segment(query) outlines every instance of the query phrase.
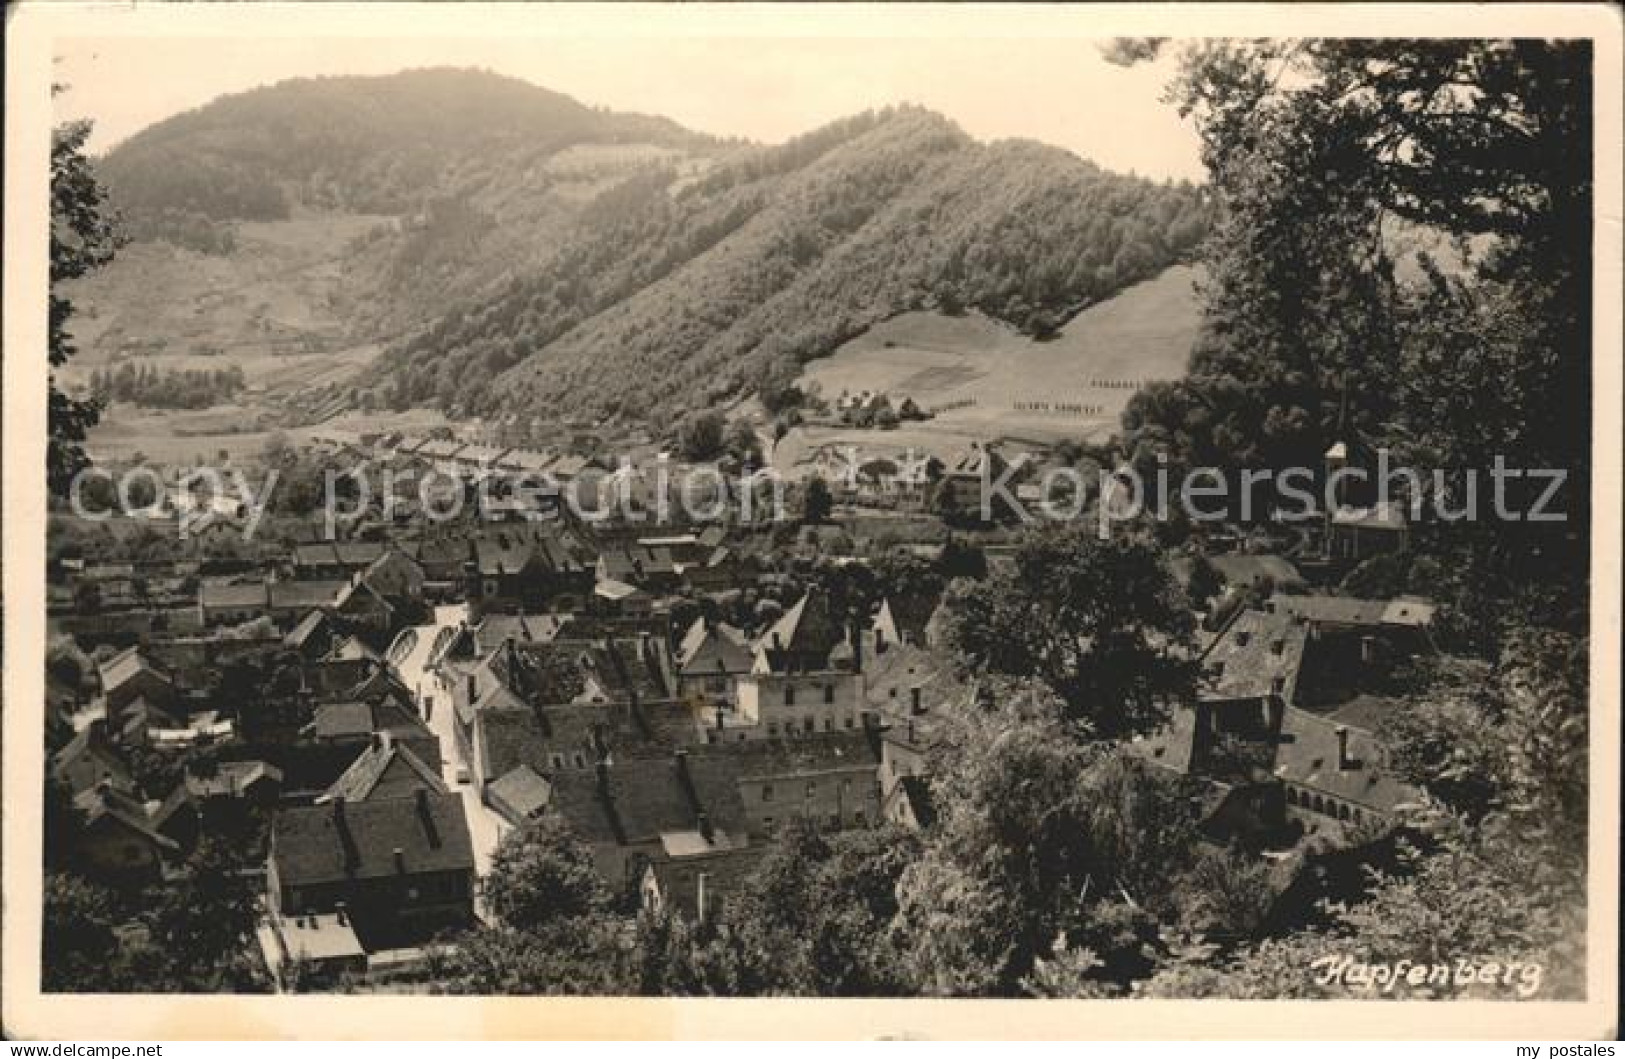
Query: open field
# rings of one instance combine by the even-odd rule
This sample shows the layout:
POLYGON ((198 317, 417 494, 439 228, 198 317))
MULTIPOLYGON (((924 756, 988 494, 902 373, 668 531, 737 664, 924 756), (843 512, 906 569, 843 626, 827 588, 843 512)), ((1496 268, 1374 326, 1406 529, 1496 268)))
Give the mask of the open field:
POLYGON ((421 433, 448 422, 440 412, 427 409, 413 409, 402 412, 347 413, 313 426, 281 429, 273 410, 235 404, 192 411, 169 411, 142 409, 127 405, 114 405, 104 413, 103 421, 90 434, 88 450, 100 462, 124 461, 138 453, 157 463, 171 464, 218 460, 222 450, 234 461, 259 454, 271 436, 281 430, 292 440, 300 441, 321 430, 394 431, 421 433))
POLYGON ((347 266, 355 239, 391 220, 369 215, 300 213, 285 221, 239 224, 236 230, 237 247, 228 254, 205 254, 156 242, 138 242, 123 248, 110 265, 68 288, 78 310, 72 328, 82 351, 63 373, 67 382, 83 381, 92 369, 127 358, 175 368, 209 368, 239 364, 251 379, 316 354, 345 347, 353 292, 347 266))
POLYGON ((1191 267, 1178 266, 1074 317, 1053 340, 1039 342, 978 314, 952 317, 930 312, 907 313, 886 321, 841 347, 833 356, 809 363, 801 383, 819 387, 826 398, 868 390, 885 390, 895 403, 908 396, 925 409, 947 408, 931 420, 890 431, 800 427, 780 442, 774 461, 781 471, 789 472, 825 443, 852 444, 868 454, 909 449, 946 456, 975 440, 1018 439, 1043 444, 1066 438, 1097 438, 1113 431, 1136 385, 1183 376, 1199 320, 1191 267))

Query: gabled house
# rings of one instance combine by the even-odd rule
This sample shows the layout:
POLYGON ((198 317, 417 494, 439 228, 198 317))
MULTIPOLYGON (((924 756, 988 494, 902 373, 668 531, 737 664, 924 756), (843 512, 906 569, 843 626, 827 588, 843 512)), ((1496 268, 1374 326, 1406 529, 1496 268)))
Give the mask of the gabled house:
POLYGON ((122 730, 125 720, 124 714, 138 699, 157 709, 168 710, 177 700, 176 686, 170 676, 154 666, 136 646, 117 654, 100 664, 98 672, 106 707, 105 716, 109 731, 122 730))
POLYGON ((87 725, 51 758, 51 773, 75 795, 105 782, 117 789, 128 791, 133 788, 132 777, 126 765, 107 736, 105 722, 99 719, 87 725))
POLYGON ((474 923, 474 852, 460 796, 419 788, 408 797, 380 798, 354 803, 338 798, 324 804, 283 808, 273 817, 267 872, 269 911, 274 921, 313 915, 345 916, 366 953, 421 944, 443 930, 464 928, 474 923))
POLYGON ((161 874, 165 862, 181 854, 179 843, 160 832, 154 824, 146 805, 132 795, 103 782, 78 793, 73 801, 81 816, 82 826, 71 838, 71 856, 84 872, 95 876, 116 879, 154 878, 161 874))
POLYGON ((733 626, 700 617, 689 627, 678 646, 674 660, 677 672, 678 693, 686 704, 708 716, 719 704, 731 710, 737 701, 737 680, 751 671, 754 661, 754 653, 745 634, 733 626))
POLYGON ((392 732, 386 729, 376 732, 373 739, 331 786, 316 799, 316 805, 341 800, 352 803, 377 799, 413 796, 420 789, 439 794, 447 793, 448 789, 439 775, 438 762, 431 766, 411 750, 407 743, 396 741, 392 732))

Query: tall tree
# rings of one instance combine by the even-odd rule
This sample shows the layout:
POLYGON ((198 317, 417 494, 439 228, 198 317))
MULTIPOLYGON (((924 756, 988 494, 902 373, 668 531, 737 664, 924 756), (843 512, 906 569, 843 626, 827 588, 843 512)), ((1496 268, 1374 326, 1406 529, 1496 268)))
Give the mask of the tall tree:
POLYGON ((1042 527, 1026 536, 1016 551, 1014 572, 1000 571, 981 581, 956 581, 950 591, 948 639, 970 668, 1018 677, 1037 676, 1065 701, 1071 718, 1086 723, 1099 738, 1110 738, 1155 728, 1164 718, 1166 704, 1190 692, 1195 677, 1184 652, 1192 632, 1192 620, 1155 544, 1139 536, 1119 535, 1102 540, 1089 525, 1069 524, 1042 527))
POLYGON ((75 474, 89 462, 82 447, 89 430, 99 419, 100 405, 96 399, 73 399, 58 387, 56 372, 77 352, 68 327, 74 308, 62 285, 109 263, 122 241, 107 196, 83 148, 93 126, 87 121, 75 121, 53 129, 51 164, 51 195, 50 282, 48 336, 49 379, 47 485, 56 496, 65 494, 75 474))

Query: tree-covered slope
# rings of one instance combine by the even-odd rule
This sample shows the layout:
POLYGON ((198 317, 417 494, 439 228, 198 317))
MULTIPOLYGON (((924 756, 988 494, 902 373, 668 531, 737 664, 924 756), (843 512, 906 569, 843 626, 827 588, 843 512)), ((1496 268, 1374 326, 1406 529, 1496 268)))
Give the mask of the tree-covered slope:
POLYGON ((385 356, 377 375, 387 398, 398 406, 428 400, 459 411, 543 416, 565 410, 637 417, 662 415, 744 389, 772 389, 793 379, 802 365, 889 315, 929 305, 971 305, 1040 335, 1066 316, 1187 256, 1205 228, 1200 192, 1107 173, 1062 151, 1028 143, 979 144, 941 116, 912 107, 854 117, 783 146, 735 155, 695 181, 666 168, 623 186, 577 216, 566 244, 535 273, 512 282, 497 296, 464 306, 385 356))

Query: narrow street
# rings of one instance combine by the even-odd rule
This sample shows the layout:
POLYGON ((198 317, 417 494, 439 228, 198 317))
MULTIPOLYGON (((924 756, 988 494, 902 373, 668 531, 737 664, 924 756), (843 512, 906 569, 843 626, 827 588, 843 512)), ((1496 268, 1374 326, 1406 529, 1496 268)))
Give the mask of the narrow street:
POLYGON ((429 726, 439 739, 442 757, 439 767, 446 786, 460 794, 473 843, 477 872, 482 877, 488 873, 493 852, 507 828, 506 822, 484 804, 471 784, 458 782, 458 773, 469 774, 458 748, 454 731, 452 708, 448 697, 425 667, 439 630, 459 625, 466 615, 466 605, 454 604, 436 607, 434 624, 417 627, 417 641, 396 667, 401 679, 417 695, 419 712, 425 715, 429 726))

